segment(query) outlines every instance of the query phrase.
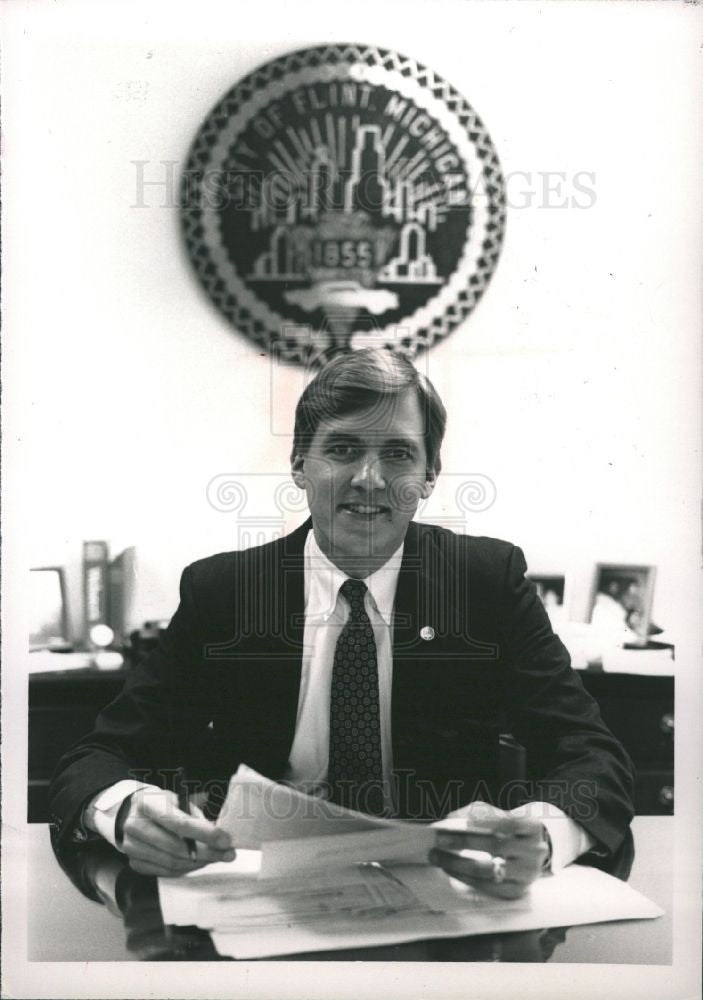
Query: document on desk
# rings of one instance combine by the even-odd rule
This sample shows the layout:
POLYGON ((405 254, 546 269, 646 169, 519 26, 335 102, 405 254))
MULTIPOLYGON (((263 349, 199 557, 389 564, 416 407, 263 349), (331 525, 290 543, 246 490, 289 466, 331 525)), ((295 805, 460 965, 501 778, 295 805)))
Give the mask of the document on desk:
POLYGON ((242 765, 231 779, 226 799, 216 824, 229 832, 236 847, 262 850, 261 878, 283 877, 289 874, 374 861, 425 861, 436 835, 428 825, 385 819, 358 813, 275 782, 242 765))
POLYGON ((574 865, 534 882, 526 896, 517 900, 497 900, 466 886, 425 862, 436 832, 431 827, 364 816, 277 784, 242 766, 233 778, 217 825, 231 832, 238 854, 233 863, 219 863, 177 879, 158 879, 164 923, 207 928, 220 955, 243 959, 383 945, 434 938, 517 931, 626 919, 655 918, 664 912, 625 883, 587 866, 574 865))
POLYGON ((385 945, 427 939, 519 931, 627 919, 643 919, 661 916, 662 910, 623 882, 587 866, 573 865, 552 876, 544 876, 535 882, 526 896, 516 900, 497 900, 448 878, 443 872, 429 865, 359 865, 274 879, 258 879, 254 852, 243 851, 231 865, 217 864, 180 879, 158 879, 163 920, 168 924, 195 925, 208 930, 219 954, 240 959, 385 945))

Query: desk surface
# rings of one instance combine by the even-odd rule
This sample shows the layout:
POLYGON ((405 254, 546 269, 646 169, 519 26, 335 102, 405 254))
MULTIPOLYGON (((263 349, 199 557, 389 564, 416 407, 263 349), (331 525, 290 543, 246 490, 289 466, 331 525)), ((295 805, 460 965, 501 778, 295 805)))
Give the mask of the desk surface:
MULTIPOLYGON (((623 921, 551 930, 413 943, 399 946, 300 956, 304 960, 431 961, 536 961, 668 965, 672 959, 672 848, 673 818, 641 816, 633 821, 636 857, 628 883, 665 909, 665 916, 653 920, 623 921)), ((33 961, 132 961, 140 959, 218 960, 206 932, 165 927, 161 921, 155 880, 130 874, 129 905, 124 914, 111 912, 107 907, 82 895, 61 869, 53 853, 46 825, 28 827, 28 960, 33 961)))

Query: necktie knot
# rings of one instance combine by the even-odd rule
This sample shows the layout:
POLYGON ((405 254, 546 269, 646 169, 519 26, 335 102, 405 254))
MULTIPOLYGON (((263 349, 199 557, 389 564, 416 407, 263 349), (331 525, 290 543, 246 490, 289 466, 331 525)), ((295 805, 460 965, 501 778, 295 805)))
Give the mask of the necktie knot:
POLYGON ((352 617, 357 618, 364 610, 364 598, 367 591, 367 587, 363 581, 358 579, 348 579, 340 586, 340 592, 350 604, 352 617))

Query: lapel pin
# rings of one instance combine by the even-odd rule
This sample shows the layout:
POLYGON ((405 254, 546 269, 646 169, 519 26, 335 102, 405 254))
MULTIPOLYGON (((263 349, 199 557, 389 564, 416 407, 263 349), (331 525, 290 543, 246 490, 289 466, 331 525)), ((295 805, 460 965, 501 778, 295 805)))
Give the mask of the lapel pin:
POLYGON ((433 627, 429 626, 423 626, 420 631, 420 637, 424 640, 429 641, 433 639, 435 635, 435 631, 433 627))

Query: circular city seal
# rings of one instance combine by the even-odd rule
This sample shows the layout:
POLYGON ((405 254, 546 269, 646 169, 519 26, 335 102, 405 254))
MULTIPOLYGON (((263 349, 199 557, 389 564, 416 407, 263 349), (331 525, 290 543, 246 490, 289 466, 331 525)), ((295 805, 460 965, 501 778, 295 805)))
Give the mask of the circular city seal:
POLYGON ((236 329, 286 362, 321 363, 336 353, 368 346, 386 346, 412 355, 445 337, 472 311, 488 284, 500 254, 505 222, 505 191, 499 161, 485 126, 466 100, 435 72, 398 53, 370 46, 340 44, 294 51, 265 64, 234 85, 209 114, 192 144, 181 187, 182 225, 189 256, 210 299, 236 329))

